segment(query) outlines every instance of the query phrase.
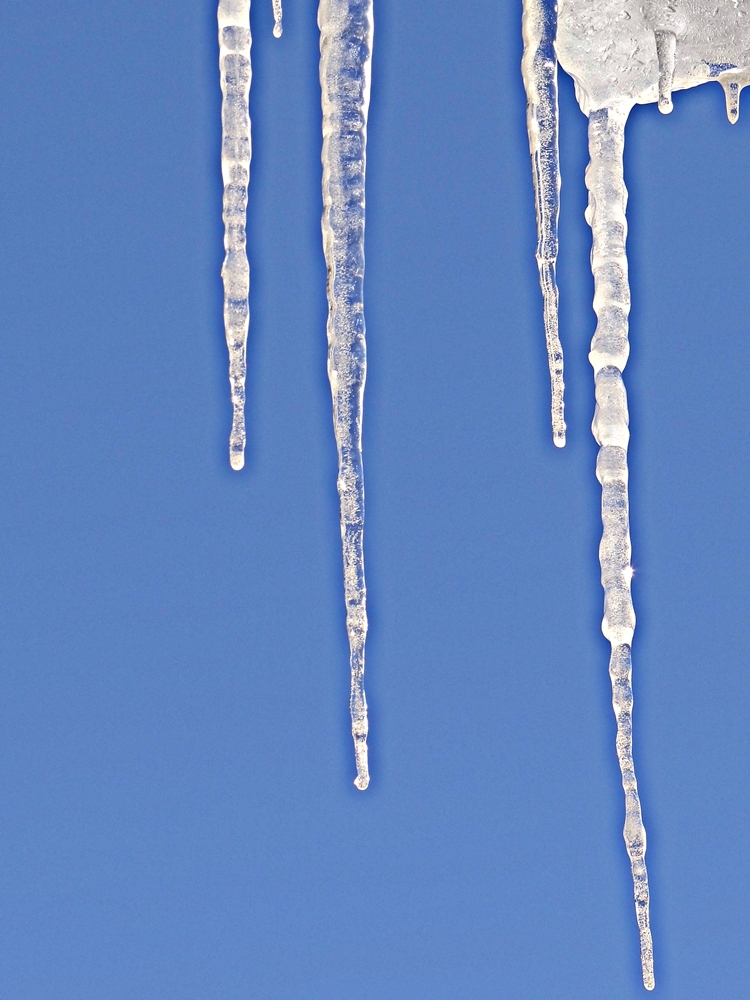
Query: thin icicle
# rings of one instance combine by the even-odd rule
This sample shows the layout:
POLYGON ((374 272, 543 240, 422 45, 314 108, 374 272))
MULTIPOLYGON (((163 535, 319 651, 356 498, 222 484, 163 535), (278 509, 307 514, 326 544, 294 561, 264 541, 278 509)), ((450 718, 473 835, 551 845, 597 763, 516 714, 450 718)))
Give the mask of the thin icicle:
POLYGON ((560 196, 560 172, 558 142, 557 60, 554 49, 557 21, 557 6, 550 0, 525 0, 523 14, 523 30, 524 48, 522 72, 527 95, 527 123, 535 193, 538 239, 536 255, 543 298, 545 335, 551 384, 551 409, 553 440, 557 448, 565 445, 563 354, 558 328, 558 290, 556 278, 556 265, 558 250, 558 227, 560 196))
POLYGON ((365 162, 373 29, 373 0, 321 0, 318 10, 320 34, 320 74, 323 116, 323 244, 327 267, 328 323, 328 370, 333 400, 333 419, 339 459, 338 486, 340 501, 347 630, 350 648, 351 678, 350 705, 357 774, 355 786, 363 791, 369 784, 367 736, 368 722, 364 683, 364 659, 367 624, 363 551, 364 487, 361 443, 363 394, 366 370, 365 325, 363 297, 365 200, 365 162))
POLYGON ((629 518, 627 448, 629 440, 627 398, 621 374, 628 357, 628 318, 630 303, 626 249, 626 191, 623 175, 624 134, 627 110, 600 109, 591 113, 589 123, 590 163, 585 175, 590 198, 586 216, 594 234, 591 260, 595 286, 594 307, 598 321, 589 356, 595 373, 596 407, 592 429, 600 449, 597 461, 597 477, 601 483, 603 535, 600 547, 601 576, 604 593, 603 633, 611 643, 610 673, 617 726, 616 746, 625 794, 626 813, 624 836, 632 871, 644 987, 654 989, 653 952, 649 916, 649 888, 645 862, 646 840, 632 754, 632 723, 631 646, 636 622, 631 596, 632 569, 629 518))
MULTIPOLYGON (((223 209, 225 258, 222 269, 225 331, 229 354, 229 375, 233 413, 229 445, 230 464, 233 469, 240 470, 244 467, 246 352, 249 323, 249 266, 246 247, 246 219, 251 150, 251 126, 249 112, 249 96, 252 72, 251 63, 250 0, 219 0, 218 16, 220 56, 219 60, 222 97, 222 135, 221 158, 223 185, 223 209)), ((282 0, 273 0, 274 35, 279 38, 282 33, 282 0)))
POLYGON ((244 467, 245 429, 244 417, 247 337, 249 324, 249 265, 246 250, 246 218, 251 146, 249 108, 251 72, 250 0, 220 0, 218 12, 222 101, 222 136, 221 159, 224 189, 223 196, 224 243, 226 254, 222 269, 224 288, 224 315, 226 339, 229 351, 229 375, 233 413, 229 450, 231 468, 238 470, 244 467))
POLYGON ((273 0, 273 8, 274 24, 273 33, 274 37, 279 38, 281 37, 283 32, 282 19, 282 0, 273 0))

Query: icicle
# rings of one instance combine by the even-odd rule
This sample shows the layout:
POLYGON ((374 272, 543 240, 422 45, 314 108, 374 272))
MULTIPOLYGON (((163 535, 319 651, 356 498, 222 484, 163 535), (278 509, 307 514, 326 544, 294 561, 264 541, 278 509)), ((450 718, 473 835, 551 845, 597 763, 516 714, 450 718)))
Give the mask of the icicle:
POLYGON ((246 216, 251 148, 249 106, 251 71, 250 51, 251 39, 249 18, 250 0, 220 0, 218 12, 222 101, 222 138, 221 159, 224 190, 223 197, 224 243, 226 254, 222 270, 224 289, 224 315, 226 338, 229 351, 229 375, 233 408, 233 418, 230 439, 230 464, 235 471, 244 467, 245 430, 244 417, 247 336, 249 323, 249 265, 246 250, 246 216))
POLYGON ((617 726, 616 745, 626 803, 624 837, 631 865, 640 942, 644 988, 654 989, 653 955, 649 916, 649 889, 645 862, 646 842, 632 754, 632 725, 631 646, 636 622, 631 596, 631 550, 629 521, 627 449, 629 440, 627 398, 621 374, 628 357, 628 318, 630 303, 626 249, 626 191, 623 175, 624 132, 627 113, 611 109, 592 111, 589 122, 590 163, 585 175, 590 197, 586 217, 593 231, 592 268, 595 285, 594 307, 598 321, 589 358, 595 371, 596 409, 592 429, 600 449, 597 462, 597 476, 602 486, 602 512, 603 532, 600 556, 604 603, 603 633, 611 643, 610 673, 617 726))
POLYGON ((563 353, 558 330, 558 290, 556 278, 560 184, 558 131, 557 60, 554 49, 557 20, 557 7, 549 0, 525 0, 523 14, 523 30, 524 48, 522 72, 527 95, 527 122, 535 193, 538 240, 536 254, 543 297, 545 331, 552 399, 551 406, 553 441, 558 448, 565 445, 563 353))
POLYGON ((279 38, 281 37, 283 32, 282 21, 282 0, 273 0, 273 6, 274 24, 273 33, 274 37, 279 38))
POLYGON ((671 96, 675 70, 676 36, 672 31, 656 30, 655 36, 659 69, 659 76, 658 87, 659 91, 658 104, 659 111, 664 114, 669 114, 674 109, 671 96))
MULTIPOLYGON (((249 98, 251 78, 251 63, 250 0, 220 0, 218 8, 220 77, 222 94, 222 136, 221 159, 223 183, 223 209, 225 258, 222 269, 224 288, 224 318, 226 339, 229 351, 229 375, 233 413, 229 446, 230 464, 233 469, 240 470, 244 467, 246 351, 249 323, 249 265, 246 248, 246 218, 251 149, 249 98)), ((282 0, 273 0, 274 36, 281 37, 282 0)))
POLYGON ((725 92, 727 115, 730 123, 736 124, 739 118, 740 108, 740 98, 742 89, 750 84, 750 74, 747 70, 731 69, 718 74, 718 80, 725 92))
POLYGON ((361 443, 363 394, 366 370, 365 326, 363 299, 365 205, 365 162, 373 29, 373 0, 319 0, 318 17, 320 32, 320 74, 323 116, 323 244, 327 267, 328 323, 328 372, 332 391, 334 427, 339 459, 338 487, 340 502, 347 629, 350 647, 351 679, 350 705, 357 774, 355 786, 363 791, 369 784, 367 736, 368 722, 364 683, 364 657, 367 628, 365 579, 363 555, 364 489, 361 443))

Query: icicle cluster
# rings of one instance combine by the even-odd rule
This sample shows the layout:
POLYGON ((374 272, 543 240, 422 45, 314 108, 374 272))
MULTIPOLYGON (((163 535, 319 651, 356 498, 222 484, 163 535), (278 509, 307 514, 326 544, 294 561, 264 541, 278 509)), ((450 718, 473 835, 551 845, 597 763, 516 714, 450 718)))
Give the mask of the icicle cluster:
MULTIPOLYGON (((320 69, 323 115, 323 244, 327 267, 329 371, 333 400, 334 426, 339 458, 338 490, 340 498, 347 631, 350 648, 351 684, 350 704, 357 776, 354 784, 363 791, 369 784, 367 736, 368 722, 364 683, 364 658, 367 623, 363 549, 364 493, 362 454, 362 410, 366 368, 363 286, 364 264, 365 158, 370 87, 373 22, 372 0, 321 0, 318 15, 321 54, 320 69)), ((220 0, 218 11, 222 102, 222 138, 223 212, 226 254, 222 270, 225 294, 224 311, 233 415, 230 439, 230 464, 238 470, 244 467, 246 347, 249 323, 249 265, 246 250, 246 217, 251 148, 249 102, 251 74, 250 0, 220 0)), ((273 0, 274 36, 282 35, 282 0, 273 0)))
POLYGON ((626 250, 626 189, 622 170, 626 121, 634 104, 656 102, 662 114, 673 111, 672 92, 716 79, 725 90, 728 120, 737 122, 741 89, 750 83, 750 0, 558 0, 524 0, 523 36, 525 45, 522 69, 527 93, 527 115, 536 200, 539 241, 537 252, 544 303, 544 319, 553 389, 553 437, 556 445, 564 444, 562 413, 562 354, 557 336, 557 291, 555 280, 560 179, 558 150, 557 61, 574 79, 578 101, 589 118, 590 164, 585 175, 590 198, 586 216, 594 234, 591 259, 595 285, 594 308, 598 321, 589 356, 595 375, 596 408, 592 429, 599 446, 597 477, 601 483, 603 532, 600 555, 604 602, 603 632, 611 644, 610 673, 617 726, 616 746, 625 794, 626 814, 624 835, 633 877, 644 987, 654 989, 653 953, 649 917, 649 888, 645 862, 646 842, 632 754, 632 716, 631 649, 636 621, 632 602, 627 453, 629 438, 627 399, 622 374, 629 356, 628 319, 630 304, 626 250))
POLYGON ((318 11, 320 34, 320 74, 323 116, 323 245, 327 268, 328 322, 328 369, 333 401, 333 419, 339 459, 338 486, 340 504, 347 630, 350 648, 351 678, 350 705, 357 774, 355 786, 363 791, 369 784, 367 736, 368 720, 364 684, 364 659, 367 624, 363 549, 364 491, 362 452, 362 409, 366 370, 365 324, 363 295, 365 202, 365 168, 373 28, 372 0, 321 0, 318 11))

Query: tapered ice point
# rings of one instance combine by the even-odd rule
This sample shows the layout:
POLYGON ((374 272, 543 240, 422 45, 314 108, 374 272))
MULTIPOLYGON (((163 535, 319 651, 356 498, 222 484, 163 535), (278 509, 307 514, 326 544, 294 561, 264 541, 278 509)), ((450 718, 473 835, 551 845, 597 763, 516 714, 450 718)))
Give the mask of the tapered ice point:
POLYGON ((282 21, 282 0, 273 0, 273 8, 274 22, 273 33, 274 37, 279 38, 281 37, 283 32, 282 21))
POLYGON ((659 70, 658 91, 658 108, 661 113, 668 114, 673 110, 672 91, 675 68, 676 36, 672 31, 656 30, 655 35, 659 70))
POLYGON ((563 353, 559 335, 558 310, 558 290, 556 275, 560 189, 560 174, 558 140, 557 60, 554 49, 557 21, 557 6, 547 0, 525 0, 523 12, 523 31, 524 47, 522 71, 527 97, 527 123, 534 184, 538 238, 536 256, 543 299, 544 326, 551 387, 551 418, 554 445, 561 448, 565 445, 566 429, 564 418, 564 379, 563 353))
POLYGON ((365 646, 367 631, 366 596, 363 547, 364 511, 364 487, 362 453, 362 409, 366 370, 366 351, 363 289, 364 267, 365 179, 367 124, 370 90, 373 25, 373 0, 320 0, 318 15, 320 34, 320 72, 323 118, 323 245, 327 268, 328 324, 328 370, 333 402, 333 420, 339 460, 338 479, 347 631, 349 640, 351 680, 350 707, 357 773, 355 786, 363 791, 369 784, 367 744, 368 720, 364 688, 365 646))

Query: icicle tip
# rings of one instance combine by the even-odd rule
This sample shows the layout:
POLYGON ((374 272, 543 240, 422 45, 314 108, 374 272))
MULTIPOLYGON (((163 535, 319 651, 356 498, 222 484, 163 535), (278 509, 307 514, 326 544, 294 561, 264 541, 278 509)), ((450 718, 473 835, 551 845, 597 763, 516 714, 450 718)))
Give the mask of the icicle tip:
POLYGON ((232 470, 239 471, 243 469, 245 462, 244 451, 234 451, 230 450, 230 463, 232 470))
POLYGON ((283 32, 282 21, 283 12, 282 11, 282 0, 273 0, 273 13, 274 19, 273 36, 276 38, 280 38, 283 32))

